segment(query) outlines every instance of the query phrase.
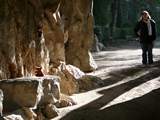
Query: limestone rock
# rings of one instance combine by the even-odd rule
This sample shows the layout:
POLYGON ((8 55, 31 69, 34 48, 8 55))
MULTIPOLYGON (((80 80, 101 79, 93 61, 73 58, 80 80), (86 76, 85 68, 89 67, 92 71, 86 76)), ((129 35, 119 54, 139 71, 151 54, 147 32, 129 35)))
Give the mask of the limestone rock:
POLYGON ((10 110, 13 111, 17 109, 25 106, 26 107, 35 107, 38 102, 40 99, 42 92, 43 92, 42 89, 40 81, 42 79, 38 78, 22 78, 18 79, 2 80, 0 82, 0 88, 3 90, 4 94, 4 112, 9 112, 10 110))
POLYGON ((52 104, 49 104, 45 106, 43 110, 43 114, 47 117, 45 118, 51 119, 58 116, 58 111, 56 107, 52 104))
POLYGON ((66 65, 66 70, 71 74, 72 74, 75 79, 78 79, 84 76, 86 74, 83 72, 78 68, 72 65, 66 65))
POLYGON ((44 75, 42 84, 43 90, 43 94, 40 101, 38 105, 50 104, 54 104, 56 101, 60 99, 60 86, 59 81, 60 83, 60 78, 55 76, 54 77, 52 76, 45 76, 44 75))
POLYGON ((53 1, 45 0, 20 0, 22 1, 14 0, 1 0, 0 3, 1 7, 0 8, 0 45, 0 56, 2 59, 0 62, 0 78, 4 79, 11 78, 26 76, 32 76, 34 73, 34 69, 36 65, 42 67, 45 72, 48 73, 50 67, 57 67, 60 65, 60 61, 66 62, 67 64, 71 64, 79 68, 84 71, 90 71, 95 70, 96 66, 93 62, 92 56, 89 51, 91 49, 93 38, 93 17, 91 9, 92 9, 92 0, 80 0, 76 1, 60 0, 51 0, 53 1))
POLYGON ((79 85, 79 90, 82 91, 86 91, 96 88, 103 86, 103 80, 102 82, 101 78, 94 76, 88 75, 86 75, 81 78, 77 80, 79 85))
POLYGON ((59 76, 60 76, 61 79, 60 84, 61 92, 65 94, 70 95, 74 93, 77 93, 79 90, 77 79, 78 79, 85 75, 85 73, 83 72, 78 68, 74 66, 70 65, 66 65, 63 63, 62 62, 58 69, 56 73, 55 74, 59 76))
POLYGON ((66 94, 71 95, 74 93, 77 93, 78 91, 78 84, 75 78, 66 70, 64 71, 58 71, 58 77, 59 75, 61 79, 60 84, 60 86, 61 92, 66 94))
POLYGON ((47 103, 54 103, 55 99, 59 99, 60 90, 58 86, 57 87, 59 79, 59 78, 55 76, 46 76, 42 77, 30 77, 15 79, 5 80, 1 80, 0 83, 0 89, 2 89, 4 93, 4 112, 11 112, 24 107, 32 108, 36 108, 37 105, 39 105, 47 103), (56 86, 55 84, 56 82, 56 86), (47 99, 44 99, 45 98, 47 99))
POLYGON ((62 5, 60 8, 62 16, 62 20, 64 24, 64 31, 68 32, 68 40, 65 44, 66 56, 66 62, 67 64, 71 64, 79 68, 83 71, 92 71, 96 69, 98 67, 94 64, 91 63, 93 63, 93 59, 91 59, 91 56, 89 50, 91 49, 94 37, 93 30, 93 17, 91 9, 92 9, 92 0, 77 0, 76 2, 74 1, 62 0, 62 5))
POLYGON ((45 117, 41 111, 42 110, 36 110, 35 112, 37 116, 36 120, 45 120, 45 117))
POLYGON ((64 94, 61 94, 60 100, 55 104, 56 106, 56 107, 60 108, 70 106, 78 104, 69 96, 64 94))

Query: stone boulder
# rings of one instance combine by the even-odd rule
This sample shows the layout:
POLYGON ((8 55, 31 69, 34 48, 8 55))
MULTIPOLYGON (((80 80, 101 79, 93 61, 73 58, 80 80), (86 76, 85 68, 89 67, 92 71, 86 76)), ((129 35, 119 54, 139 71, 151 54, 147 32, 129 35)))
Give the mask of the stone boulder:
POLYGON ((58 111, 56 107, 52 104, 49 104, 44 107, 42 112, 43 112, 45 117, 49 119, 51 119, 58 116, 58 111))
POLYGON ((21 79, 17 79, 1 80, 0 83, 0 90, 1 88, 4 92, 4 104, 3 102, 4 108, 4 112, 10 112, 23 107, 32 107, 32 108, 36 107, 38 102, 40 101, 43 91, 42 92, 42 87, 41 78, 19 78, 21 79))
POLYGON ((100 87, 102 87, 104 84, 102 79, 98 77, 90 75, 86 75, 82 77, 77 80, 79 85, 79 91, 82 92, 94 89, 100 87))
POLYGON ((61 62, 60 67, 59 65, 58 69, 55 68, 51 70, 52 72, 53 73, 61 78, 60 85, 61 93, 67 94, 68 95, 72 95, 73 93, 77 93, 79 90, 78 82, 77 79, 78 79, 85 75, 85 73, 83 72, 78 68, 74 66, 70 65, 65 65, 65 63, 61 62))
POLYGON ((45 76, 43 77, 29 77, 13 79, 5 80, 1 80, 0 83, 0 89, 2 89, 4 93, 4 100, 3 104, 4 108, 4 113, 12 112, 18 109, 24 108, 24 107, 36 109, 37 105, 41 106, 40 105, 52 103, 53 104, 57 98, 58 101, 60 94, 59 81, 59 77, 53 76, 45 76))
POLYGON ((60 108, 70 106, 78 104, 69 96, 64 94, 61 94, 60 100, 55 104, 56 106, 56 107, 60 108))

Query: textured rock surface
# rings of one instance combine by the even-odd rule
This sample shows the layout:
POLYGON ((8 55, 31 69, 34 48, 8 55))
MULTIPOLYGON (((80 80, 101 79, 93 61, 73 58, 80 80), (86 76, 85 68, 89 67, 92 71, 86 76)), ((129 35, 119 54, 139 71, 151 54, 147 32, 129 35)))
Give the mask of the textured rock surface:
POLYGON ((0 89, 2 89, 4 93, 4 112, 11 112, 24 107, 32 108, 36 108, 36 107, 38 103, 38 106, 48 103, 52 103, 53 105, 55 98, 59 99, 60 89, 58 84, 57 83, 59 80, 59 78, 54 76, 44 76, 46 77, 37 78, 39 77, 21 78, 17 79, 13 80, 14 79, 6 80, 1 80, 0 83, 0 89), (47 99, 44 99, 45 98, 47 99))
POLYGON ((85 73, 83 72, 78 68, 71 65, 66 65, 63 63, 61 63, 61 64, 58 68, 55 73, 55 75, 60 76, 61 79, 60 84, 61 92, 65 94, 70 95, 74 93, 77 93, 79 90, 78 79, 85 75, 85 73))
POLYGON ((78 104, 70 97, 64 94, 61 94, 60 99, 55 105, 56 105, 56 107, 60 108, 70 106, 78 104))
POLYGON ((46 118, 50 119, 58 116, 58 112, 56 107, 52 104, 49 104, 45 106, 43 110, 43 113, 45 113, 44 116, 45 114, 46 118))
POLYGON ((62 0, 61 15, 62 13, 62 20, 64 24, 64 29, 65 33, 68 33, 68 39, 66 43, 65 42, 66 54, 66 60, 67 64, 71 64, 74 65, 84 71, 91 71, 95 69, 96 69, 96 65, 93 63, 92 56, 91 56, 89 51, 91 48, 93 40, 93 18, 91 8, 92 10, 92 0, 76 0, 78 1, 72 0, 68 1, 66 0, 62 0))
POLYGON ((25 106, 28 107, 35 107, 38 102, 39 100, 40 102, 40 98, 37 98, 42 96, 42 87, 38 79, 37 78, 33 79, 27 79, 27 78, 25 79, 8 80, 4 80, 0 81, 0 87, 3 91, 4 93, 4 112, 9 112, 25 106))
POLYGON ((102 87, 104 83, 103 82, 101 78, 94 76, 90 75, 86 75, 82 77, 77 80, 79 85, 79 91, 87 91, 95 88, 102 87))
POLYGON ((66 0, 62 0, 60 3, 60 0, 23 0, 20 1, 16 0, 0 0, 0 56, 2 59, 0 62, 0 78, 2 79, 19 77, 20 76, 30 76, 34 74, 34 70, 36 66, 41 66, 44 72, 48 73, 50 68, 59 66, 61 61, 69 63, 74 65, 78 67, 84 71, 91 71, 96 68, 89 51, 91 47, 93 38, 93 25, 92 27, 93 18, 91 12, 92 0, 79 0, 75 2, 75 0, 68 1, 66 0))

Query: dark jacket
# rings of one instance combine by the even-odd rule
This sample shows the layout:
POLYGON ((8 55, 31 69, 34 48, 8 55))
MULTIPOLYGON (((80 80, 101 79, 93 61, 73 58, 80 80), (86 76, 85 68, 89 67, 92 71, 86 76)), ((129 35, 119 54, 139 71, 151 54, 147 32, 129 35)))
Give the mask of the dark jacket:
POLYGON ((152 43, 156 38, 156 30, 155 21, 151 19, 150 21, 151 23, 152 30, 152 34, 150 37, 148 34, 148 30, 147 23, 143 22, 142 20, 138 22, 134 30, 135 30, 135 34, 139 37, 140 37, 140 42, 143 43, 152 43), (140 33, 140 35, 137 34, 138 30, 140 33))

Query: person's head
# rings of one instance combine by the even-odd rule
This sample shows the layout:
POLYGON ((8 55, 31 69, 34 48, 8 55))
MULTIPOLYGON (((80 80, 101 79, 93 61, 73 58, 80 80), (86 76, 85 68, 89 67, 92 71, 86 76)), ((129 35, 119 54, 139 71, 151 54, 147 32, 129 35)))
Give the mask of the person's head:
POLYGON ((141 19, 145 21, 148 21, 146 20, 151 19, 151 17, 148 11, 144 10, 145 11, 142 11, 141 15, 141 19))

